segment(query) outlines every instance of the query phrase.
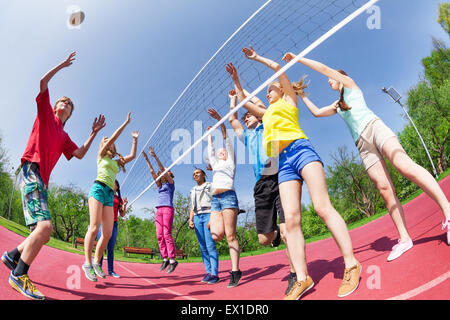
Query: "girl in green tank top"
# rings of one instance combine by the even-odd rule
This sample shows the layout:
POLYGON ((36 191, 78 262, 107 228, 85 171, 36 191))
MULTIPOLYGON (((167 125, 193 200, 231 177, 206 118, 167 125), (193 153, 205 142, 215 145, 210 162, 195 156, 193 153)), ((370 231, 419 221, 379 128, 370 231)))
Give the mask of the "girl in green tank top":
POLYGON ((89 205, 90 221, 89 227, 85 237, 85 262, 82 267, 88 280, 93 281, 97 281, 97 276, 104 278, 105 276, 100 266, 99 262, 111 236, 114 222, 113 203, 114 186, 117 173, 121 169, 125 172, 125 164, 133 160, 136 155, 137 141, 139 134, 137 131, 132 132, 133 141, 131 151, 129 155, 124 157, 117 152, 115 142, 120 135, 131 120, 129 112, 127 119, 110 137, 104 137, 101 141, 99 151, 97 158, 97 177, 90 191, 88 201, 89 205), (102 235, 98 241, 94 258, 92 262, 92 250, 94 241, 99 229, 102 224, 102 235), (114 159, 117 155, 119 159, 114 159))
MULTIPOLYGON (((315 117, 322 117, 331 116, 338 113, 347 124, 355 142, 364 142, 372 154, 379 154, 373 163, 365 167, 368 175, 381 194, 399 235, 398 244, 393 247, 387 261, 394 260, 411 248, 413 244, 406 225, 403 209, 394 190, 392 181, 387 169, 383 156, 387 158, 398 172, 418 186, 439 205, 444 216, 443 227, 447 234, 447 244, 450 244, 450 204, 442 190, 431 174, 425 169, 413 161, 404 150, 395 134, 391 135, 385 135, 384 141, 379 142, 383 137, 382 127, 388 129, 384 124, 378 125, 377 129, 371 128, 378 117, 367 107, 362 92, 358 87, 353 79, 348 76, 343 70, 335 70, 319 62, 309 59, 301 58, 298 62, 326 76, 331 89, 339 92, 341 98, 328 106, 319 109, 304 93, 299 96, 315 117), (366 141, 370 129, 373 133, 373 139, 366 141)), ((288 52, 282 59, 288 62, 295 58, 294 54, 288 52)))

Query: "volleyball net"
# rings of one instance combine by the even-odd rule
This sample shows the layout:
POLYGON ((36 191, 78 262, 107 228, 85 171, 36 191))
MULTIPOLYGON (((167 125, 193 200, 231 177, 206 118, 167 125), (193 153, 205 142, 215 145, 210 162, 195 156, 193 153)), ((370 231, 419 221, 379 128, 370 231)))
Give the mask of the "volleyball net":
MULTIPOLYGON (((143 196, 155 183, 149 171, 146 161, 142 155, 142 151, 148 152, 148 147, 152 146, 166 169, 158 176, 157 180, 175 166, 181 164, 201 165, 205 161, 203 144, 210 132, 214 132, 222 123, 226 122, 231 114, 247 111, 242 106, 293 65, 346 25, 380 0, 270 0, 265 3, 231 35, 194 77, 181 93, 149 136, 121 184, 122 193, 132 200, 130 206, 143 196), (287 51, 297 54, 296 58, 285 65, 276 73, 264 66, 248 59, 243 55, 242 48, 252 46, 259 55, 264 56, 281 63, 281 59, 287 51), (225 67, 230 61, 234 64, 238 72, 241 84, 250 94, 231 111, 228 93, 235 86, 225 67), (206 110, 213 107, 222 115, 222 120, 218 122, 210 117, 206 110), (205 131, 209 125, 213 126, 209 131, 205 131)), ((156 163, 149 157, 155 171, 159 171, 156 163)))

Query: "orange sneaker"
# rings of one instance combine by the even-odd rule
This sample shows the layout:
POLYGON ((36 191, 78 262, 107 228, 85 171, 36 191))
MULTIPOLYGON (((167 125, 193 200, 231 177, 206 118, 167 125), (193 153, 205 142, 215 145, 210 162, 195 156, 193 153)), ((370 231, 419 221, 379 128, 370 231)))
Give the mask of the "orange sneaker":
POLYGON ((356 265, 350 268, 346 268, 344 273, 344 277, 338 292, 338 297, 344 297, 349 295, 354 292, 357 288, 359 284, 361 271, 362 268, 360 262, 359 264, 358 260, 356 265))
POLYGON ((314 283, 312 279, 308 274, 307 277, 305 281, 298 281, 293 285, 291 289, 284 298, 284 300, 298 300, 309 290, 314 286, 314 283))

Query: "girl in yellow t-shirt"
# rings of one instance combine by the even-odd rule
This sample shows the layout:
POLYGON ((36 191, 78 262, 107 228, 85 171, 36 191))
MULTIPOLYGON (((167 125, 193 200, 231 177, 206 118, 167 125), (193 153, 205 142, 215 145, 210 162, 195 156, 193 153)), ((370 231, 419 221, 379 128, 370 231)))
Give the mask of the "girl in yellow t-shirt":
MULTIPOLYGON (((330 230, 343 256, 345 264, 344 278, 337 296, 345 296, 353 292, 358 286, 361 269, 361 265, 354 256, 351 240, 344 220, 334 208, 330 201, 322 162, 309 140, 300 127, 298 121, 297 96, 296 90, 303 90, 304 86, 303 82, 292 84, 284 73, 279 76, 279 82, 274 82, 269 85, 267 92, 267 98, 270 104, 269 108, 250 102, 246 103, 244 107, 256 116, 263 118, 264 134, 264 144, 268 156, 279 156, 279 171, 278 175, 280 196, 285 216, 287 245, 297 276, 297 281, 285 297, 286 300, 297 300, 315 285, 308 273, 305 252, 305 242, 301 227, 301 205, 302 184, 305 180, 315 210, 330 230)), ((269 59, 259 56, 252 47, 243 49, 245 56, 250 59, 262 63, 276 72, 281 69, 279 64, 269 59)), ((234 81, 240 102, 244 99, 243 90, 239 83, 234 81)), ((233 65, 229 63, 228 68, 233 79, 238 77, 233 65)))

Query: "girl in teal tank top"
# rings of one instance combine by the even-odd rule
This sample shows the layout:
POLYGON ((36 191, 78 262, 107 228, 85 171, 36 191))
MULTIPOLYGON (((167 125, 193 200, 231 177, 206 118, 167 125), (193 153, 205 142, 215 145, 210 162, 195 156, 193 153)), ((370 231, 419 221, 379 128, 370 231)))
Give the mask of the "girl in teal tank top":
MULTIPOLYGON (((322 117, 331 116, 338 113, 347 124, 363 159, 368 175, 379 191, 387 207, 399 235, 398 244, 393 247, 387 261, 394 260, 412 247, 412 241, 406 226, 403 209, 396 195, 391 178, 388 172, 383 156, 387 158, 398 172, 418 186, 430 196, 440 207, 444 216, 443 228, 447 233, 447 242, 450 246, 450 204, 442 190, 431 174, 425 169, 413 161, 406 153, 394 134, 385 134, 389 128, 367 107, 362 93, 353 79, 348 76, 343 70, 335 70, 319 62, 301 57, 300 63, 326 76, 331 89, 340 92, 340 99, 327 106, 319 109, 304 93, 299 96, 315 117, 322 117), (372 157, 374 161, 366 163, 367 157, 372 157)), ((288 62, 295 58, 294 54, 288 52, 282 59, 288 62)))
POLYGON ((90 191, 88 200, 89 204, 90 222, 88 230, 85 236, 85 262, 82 267, 88 280, 93 281, 97 281, 97 276, 104 278, 105 276, 101 268, 100 263, 101 258, 106 248, 112 233, 114 222, 113 204, 115 179, 119 169, 125 170, 125 164, 133 160, 136 155, 137 141, 139 133, 136 131, 132 132, 133 141, 131 151, 128 156, 122 157, 116 150, 115 142, 120 135, 131 120, 129 112, 127 119, 110 137, 104 137, 101 142, 97 159, 97 177, 90 191), (102 224, 102 234, 97 245, 93 263, 92 260, 92 250, 94 241, 100 227, 102 224), (118 159, 113 158, 118 155, 118 159))

